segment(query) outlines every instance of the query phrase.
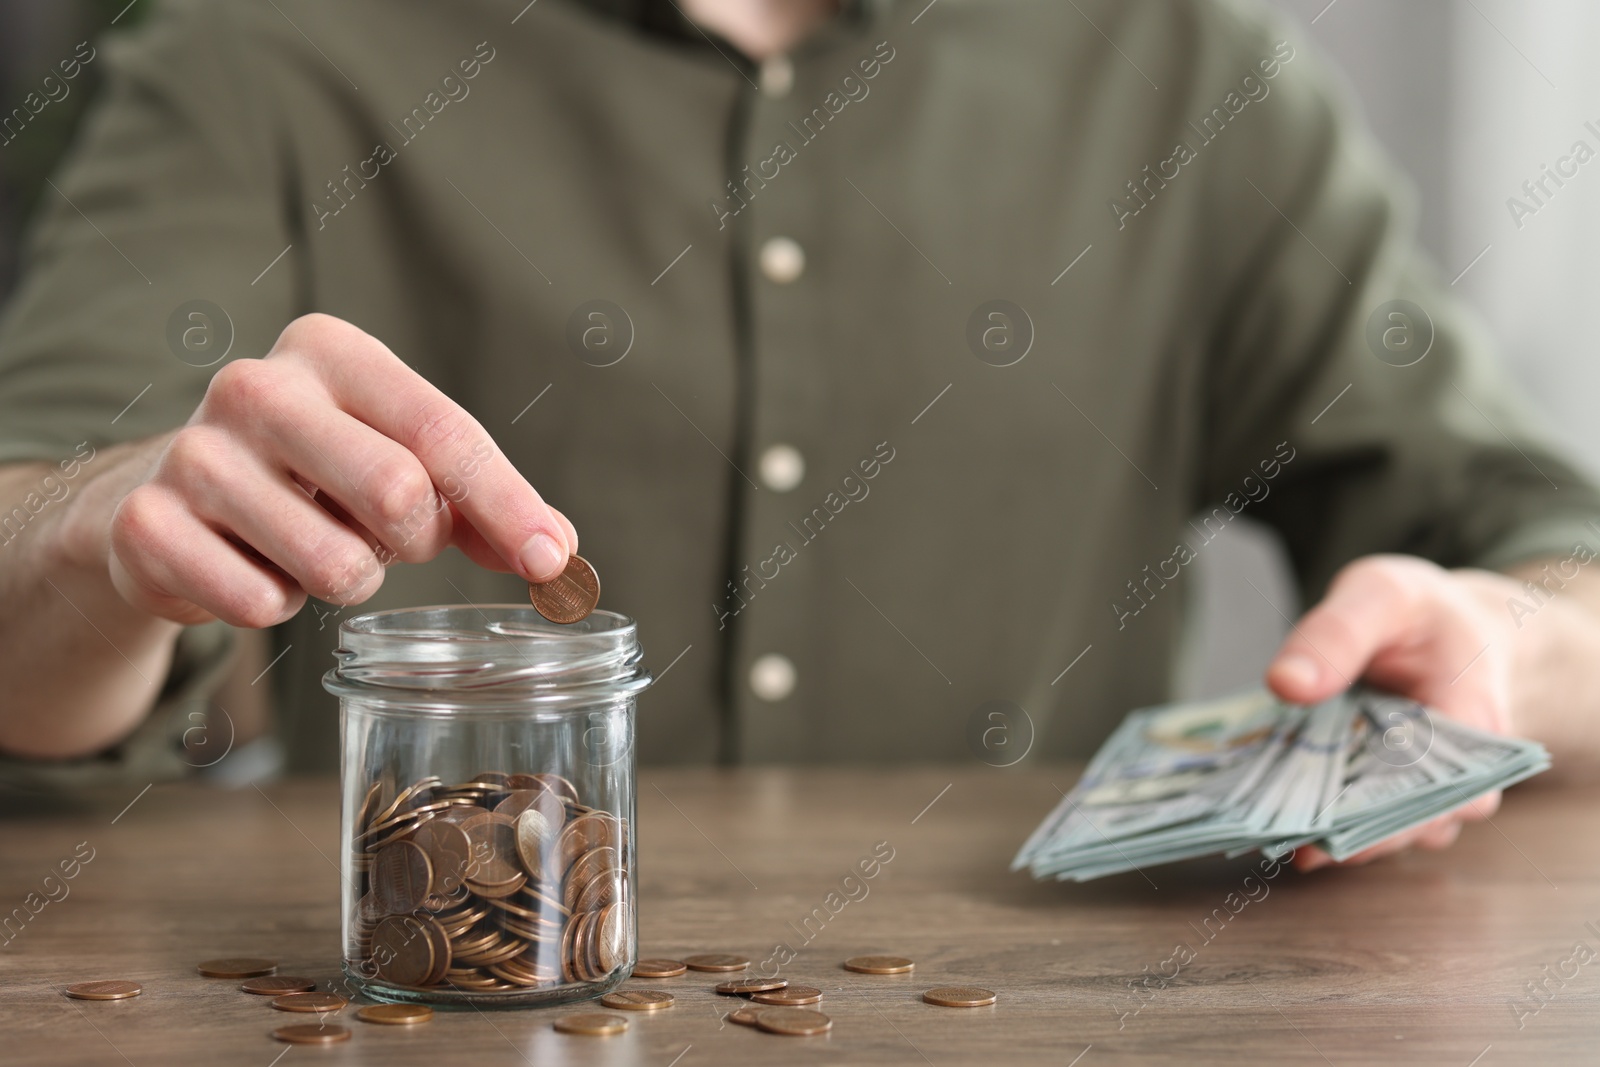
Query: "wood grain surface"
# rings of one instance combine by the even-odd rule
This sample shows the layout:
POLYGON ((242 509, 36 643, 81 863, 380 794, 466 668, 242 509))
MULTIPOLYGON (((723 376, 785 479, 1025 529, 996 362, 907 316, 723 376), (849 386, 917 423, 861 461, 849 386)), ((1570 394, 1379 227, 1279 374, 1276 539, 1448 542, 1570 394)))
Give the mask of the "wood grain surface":
POLYGON ((273 1026, 304 1021, 193 969, 207 957, 265 954, 327 986, 338 977, 337 808, 333 783, 310 780, 228 792, 186 784, 72 802, 71 806, 7 800, 0 823, 0 913, 23 907, 0 943, 0 1063, 43 1065, 304 1064, 639 1065, 901 1063, 907 1064, 1322 1063, 1471 1065, 1593 1063, 1600 1054, 1600 951, 1600 790, 1514 792, 1492 824, 1469 827, 1455 848, 1356 868, 1249 881, 1250 861, 1192 863, 1080 885, 1037 884, 1006 869, 1016 846, 1076 776, 1074 770, 643 770, 639 786, 641 954, 653 957, 728 950, 764 961, 781 941, 798 953, 781 974, 822 989, 833 1032, 808 1038, 767 1035, 722 1019, 737 1002, 713 994, 716 974, 627 983, 675 993, 675 1008, 631 1016, 628 1033, 607 1039, 560 1035, 550 1025, 565 1009, 437 1012, 433 1022, 412 1029, 364 1024, 342 1013, 355 1038, 339 1046, 291 1048, 268 1039, 273 1026), (920 1002, 924 988, 971 984, 998 991, 995 1007, 947 1010, 920 1002), (145 994, 120 1002, 73 1002, 60 993, 69 982, 133 978, 145 994), (917 961, 912 975, 877 977, 843 971, 841 961, 855 954, 900 954, 917 961), (869 880, 841 883, 875 847, 894 856, 869 880), (70 881, 44 881, 63 861, 91 853, 70 881), (1175 966, 1177 945, 1193 955, 1175 966))

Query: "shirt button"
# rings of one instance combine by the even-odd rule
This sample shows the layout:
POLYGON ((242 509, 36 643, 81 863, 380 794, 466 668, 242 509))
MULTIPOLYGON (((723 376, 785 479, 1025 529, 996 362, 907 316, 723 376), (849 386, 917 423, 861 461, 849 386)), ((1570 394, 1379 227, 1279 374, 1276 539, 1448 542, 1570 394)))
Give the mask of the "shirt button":
POLYGON ((780 99, 788 95, 792 88, 794 80, 794 66, 787 56, 780 55, 769 58, 760 65, 758 77, 760 88, 763 94, 774 99, 780 99))
POLYGON ((791 660, 780 654, 771 653, 760 656, 753 662, 749 675, 749 684, 756 696, 765 701, 772 702, 781 701, 791 693, 795 686, 797 678, 795 668, 791 660))
POLYGON ((776 444, 763 451, 759 461, 759 471, 761 479, 769 489, 779 492, 787 492, 797 487, 803 479, 805 468, 803 456, 797 449, 787 444, 776 444))
POLYGON ((771 281, 778 284, 792 283, 800 277, 805 268, 805 254, 798 242, 786 237, 775 237, 766 241, 761 247, 759 255, 761 272, 771 281))

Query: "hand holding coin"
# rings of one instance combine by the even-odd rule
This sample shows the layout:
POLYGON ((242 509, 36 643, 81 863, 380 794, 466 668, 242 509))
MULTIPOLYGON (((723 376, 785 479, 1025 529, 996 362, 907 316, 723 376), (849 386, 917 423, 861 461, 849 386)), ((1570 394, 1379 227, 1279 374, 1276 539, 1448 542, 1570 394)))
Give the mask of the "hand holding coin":
POLYGON ((600 590, 599 580, 592 566, 580 556, 572 553, 563 572, 550 581, 529 585, 530 602, 543 617, 555 623, 566 624, 576 623, 589 615, 597 606, 600 590))

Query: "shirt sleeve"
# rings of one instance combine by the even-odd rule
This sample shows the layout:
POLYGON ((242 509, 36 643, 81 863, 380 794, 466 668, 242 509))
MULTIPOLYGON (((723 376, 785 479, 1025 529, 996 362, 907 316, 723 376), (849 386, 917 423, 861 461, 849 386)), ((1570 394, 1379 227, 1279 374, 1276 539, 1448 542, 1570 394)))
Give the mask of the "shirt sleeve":
POLYGON ((63 460, 85 440, 96 447, 150 436, 183 423, 197 406, 214 371, 231 357, 262 355, 293 315, 301 263, 291 246, 295 241, 277 118, 254 76, 250 56, 228 19, 231 5, 168 3, 134 32, 102 38, 91 61, 105 65, 105 84, 63 165, 45 189, 27 241, 21 282, 0 320, 0 461, 63 460))
MULTIPOLYGON (((46 188, 30 232, 21 283, 0 320, 0 462, 69 461, 95 448, 161 433, 185 422, 201 399, 213 372, 230 358, 262 355, 294 313, 301 272, 282 162, 273 158, 280 128, 228 17, 229 5, 168 2, 134 32, 97 41, 91 62, 105 64, 105 84, 65 162, 46 188)), ((0 786, 55 789, 121 782, 137 786, 187 773, 182 736, 200 723, 229 662, 230 632, 221 623, 184 630, 157 706, 141 727, 116 747, 91 759, 57 762, 0 759, 0 786)))
MULTIPOLYGON (((1280 530, 1306 594, 1318 595, 1342 563, 1377 551, 1409 553, 1449 566, 1501 567, 1542 556, 1570 554, 1576 541, 1600 544, 1600 492, 1560 451, 1495 358, 1485 330, 1418 250, 1412 237, 1409 188, 1382 155, 1309 47, 1295 41, 1295 56, 1274 79, 1256 78, 1270 89, 1252 122, 1237 122, 1223 136, 1241 138, 1216 154, 1203 246, 1231 249, 1211 304, 1217 309, 1209 340, 1199 506, 1252 514, 1280 530)), ((1234 68, 1247 73, 1275 48, 1269 27, 1238 25, 1234 68)))

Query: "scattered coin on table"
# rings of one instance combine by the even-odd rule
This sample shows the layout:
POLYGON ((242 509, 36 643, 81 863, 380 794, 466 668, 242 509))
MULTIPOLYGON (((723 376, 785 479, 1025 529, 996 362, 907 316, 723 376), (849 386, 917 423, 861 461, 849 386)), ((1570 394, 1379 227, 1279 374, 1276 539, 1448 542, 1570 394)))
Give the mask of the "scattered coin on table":
POLYGON ((348 1000, 338 994, 323 992, 294 992, 278 996, 271 1002, 273 1007, 279 1010, 294 1012, 314 1012, 321 1013, 339 1011, 348 1004, 348 1000))
POLYGON ((907 973, 911 972, 915 966, 913 960, 895 956, 870 955, 850 958, 843 962, 844 969, 860 973, 883 975, 907 973))
POLYGON ((357 1017, 365 1022, 388 1025, 413 1025, 430 1021, 434 1014, 431 1008, 422 1005, 400 1004, 366 1005, 358 1010, 357 1017))
POLYGON ((622 1010, 647 1011, 661 1010, 673 1006, 675 999, 672 994, 654 990, 621 990, 609 993, 601 998, 600 1003, 605 1007, 622 1010))
POLYGON ((641 959, 635 965, 632 972, 633 977, 642 978, 664 978, 680 976, 687 972, 687 964, 677 960, 661 958, 641 959))
POLYGON ((308 1024, 297 1024, 276 1028, 270 1032, 270 1036, 279 1041, 294 1044, 326 1045, 342 1042, 350 1039, 352 1032, 349 1028, 338 1025, 308 1024))
POLYGON ((822 990, 815 987, 791 984, 781 989, 753 994, 750 998, 753 1002, 766 1005, 787 1006, 800 1006, 814 1004, 820 1002, 823 996, 822 990))
POLYGON ((65 994, 70 998, 82 1000, 118 1000, 139 996, 142 992, 142 988, 138 983, 122 980, 98 980, 75 983, 65 987, 65 994))
POLYGON ((755 1027, 761 1009, 745 1006, 727 1014, 727 1018, 731 1021, 743 1025, 755 1027))
POLYGON ((923 995, 923 1000, 931 1004, 948 1007, 975 1007, 996 1004, 997 994, 993 991, 979 987, 940 987, 926 991, 923 995))
POLYGON ((557 1018, 552 1027, 559 1032, 576 1035, 593 1036, 608 1036, 622 1033, 627 1029, 628 1023, 627 1019, 621 1016, 602 1013, 578 1013, 557 1018))
POLYGON ((240 958, 223 958, 203 961, 197 965, 197 971, 202 975, 207 977, 231 979, 243 979, 274 974, 278 965, 276 960, 264 958, 238 957, 240 958))
POLYGON ((795 1036, 806 1036, 824 1033, 831 1029, 832 1021, 827 1015, 811 1009, 788 1007, 767 1007, 760 1010, 755 1023, 761 1029, 771 1033, 795 1036))
POLYGON ((787 980, 780 978, 770 978, 752 977, 729 980, 718 984, 714 990, 719 994, 729 996, 745 996, 784 989, 788 984, 787 980))
POLYGON ((242 991, 252 994, 277 997, 287 993, 312 992, 317 984, 312 979, 295 976, 264 976, 247 980, 239 987, 242 991))
POLYGON ((569 561, 563 573, 548 582, 529 584, 530 601, 539 614, 550 621, 561 624, 571 624, 582 620, 596 608, 600 593, 600 582, 591 564, 576 554, 569 556, 569 561))
POLYGON ((730 954, 700 954, 685 957, 683 961, 687 968, 698 971, 711 972, 723 972, 740 971, 749 967, 750 960, 741 956, 730 954))

